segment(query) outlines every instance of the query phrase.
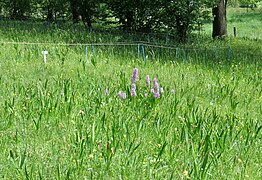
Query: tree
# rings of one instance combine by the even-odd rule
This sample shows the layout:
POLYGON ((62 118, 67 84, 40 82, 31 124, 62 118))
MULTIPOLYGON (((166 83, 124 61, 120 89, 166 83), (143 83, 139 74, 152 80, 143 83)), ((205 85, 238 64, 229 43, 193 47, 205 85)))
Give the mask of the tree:
POLYGON ((4 0, 3 2, 4 6, 4 10, 5 8, 9 13, 10 17, 14 19, 25 19, 27 15, 31 14, 30 13, 31 8, 31 4, 30 0, 19 0, 21 1, 13 0, 4 0))
POLYGON ((159 14, 160 22, 163 24, 163 28, 165 28, 169 31, 175 33, 177 37, 177 40, 181 42, 185 41, 188 37, 191 31, 195 29, 200 23, 201 25, 200 18, 200 17, 204 17, 206 13, 206 10, 204 1, 200 0, 161 0, 161 6, 159 9, 159 14))
POLYGON ((86 27, 89 31, 92 31, 92 20, 98 12, 98 6, 100 2, 100 0, 80 0, 78 4, 79 4, 79 13, 81 16, 83 22, 86 27))
POLYGON ((72 15, 72 19, 74 23, 78 23, 79 21, 80 11, 79 13, 80 5, 80 0, 70 0, 70 10, 72 15))
POLYGON ((60 1, 54 0, 36 0, 36 4, 41 7, 40 8, 42 13, 45 17, 47 20, 52 21, 57 19, 59 15, 60 16, 64 16, 68 10, 68 0, 58 0, 60 1))
POLYGON ((106 0, 106 3, 115 18, 117 18, 121 28, 124 30, 139 31, 150 31, 150 30, 155 22, 154 21, 155 14, 154 14, 156 7, 155 5, 157 5, 157 0, 156 1, 148 0, 106 0))
POLYGON ((226 10, 227 0, 219 0, 219 1, 216 6, 212 8, 212 14, 214 19, 213 20, 213 29, 212 36, 213 38, 218 37, 223 37, 227 36, 227 27, 226 10))

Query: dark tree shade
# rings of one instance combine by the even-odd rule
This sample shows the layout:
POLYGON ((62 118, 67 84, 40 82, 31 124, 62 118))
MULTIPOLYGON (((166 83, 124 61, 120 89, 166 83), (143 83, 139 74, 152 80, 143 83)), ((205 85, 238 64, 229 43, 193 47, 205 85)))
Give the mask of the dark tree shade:
POLYGON ((206 9, 208 8, 213 10, 214 21, 213 22, 213 37, 222 36, 227 35, 226 18, 226 6, 227 0, 217 0, 213 1, 209 0, 0 0, 0 14, 16 19, 21 19, 25 17, 33 16, 41 17, 50 21, 55 21, 62 18, 65 20, 71 20, 75 23, 78 23, 81 19, 88 30, 92 30, 94 22, 99 23, 105 23, 112 22, 118 25, 122 29, 126 31, 147 32, 166 32, 174 34, 180 42, 185 41, 193 30, 200 27, 202 22, 206 16, 206 9))
POLYGON ((70 10, 72 14, 72 19, 74 23, 78 23, 79 21, 80 12, 79 11, 80 7, 79 6, 79 0, 70 0, 70 10))
POLYGON ((9 14, 11 18, 16 19, 25 19, 27 14, 29 13, 31 9, 31 5, 30 0, 3 0, 3 6, 7 11, 9 14))

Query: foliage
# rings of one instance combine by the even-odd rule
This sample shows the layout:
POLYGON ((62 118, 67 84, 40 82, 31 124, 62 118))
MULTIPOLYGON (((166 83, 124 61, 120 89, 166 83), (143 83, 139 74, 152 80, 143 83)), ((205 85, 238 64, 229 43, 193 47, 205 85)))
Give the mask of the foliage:
POLYGON ((31 1, 29 0, 19 0, 21 1, 13 0, 4 0, 2 1, 4 10, 8 13, 11 18, 18 19, 24 19, 24 17, 30 13, 31 9, 31 1))
POLYGON ((163 26, 166 26, 169 31, 174 32, 178 35, 178 40, 181 41, 185 41, 188 36, 190 32, 198 27, 198 28, 202 25, 201 18, 206 19, 208 14, 208 11, 206 11, 206 4, 201 1, 202 0, 192 1, 188 0, 186 1, 182 0, 172 1, 167 0, 163 0, 162 2, 161 0, 161 7, 163 7, 159 9, 159 13, 160 21, 162 22, 163 26))
POLYGON ((60 1, 54 0, 47 0, 41 1, 43 0, 38 0, 37 2, 36 0, 36 5, 38 5, 38 8, 39 6, 44 17, 49 20, 56 20, 60 15, 60 17, 64 17, 68 10, 68 5, 67 0, 58 0, 60 1))
MULTIPOLYGON (((185 40, 191 31, 197 27, 199 27, 203 18, 206 18, 205 8, 206 8, 207 1, 201 0, 194 1, 190 0, 185 1, 179 0, 174 1, 166 0, 158 0, 154 1, 148 0, 103 0, 62 0, 58 1, 52 0, 46 0, 42 1, 36 0, 22 0, 28 2, 26 3, 19 0, 21 12, 14 10, 20 16, 27 12, 33 16, 35 14, 42 14, 42 16, 49 20, 55 20, 59 17, 65 18, 66 17, 72 18, 75 23, 79 21, 79 17, 81 16, 84 23, 87 28, 92 29, 92 22, 98 19, 105 21, 108 18, 115 17, 121 28, 125 30, 142 32, 159 31, 167 31, 175 33, 177 34, 179 42, 185 40), (26 9, 30 7, 32 9, 26 9)), ((13 8, 12 3, 6 2, 5 8, 8 9, 13 8)), ((19 1, 11 1, 14 3, 19 1)), ((12 0, 5 0, 10 1, 12 0)))
MULTIPOLYGON (((198 54, 189 58, 185 65, 182 57, 176 57, 176 50, 149 47, 146 51, 148 58, 146 62, 137 56, 137 46, 95 46, 96 57, 88 46, 89 62, 86 58, 86 50, 84 46, 61 46, 50 44, 37 45, 15 44, 1 44, 0 63, 1 70, 0 77, 0 160, 1 178, 6 179, 197 179, 261 179, 261 142, 262 138, 261 79, 261 40, 249 40, 234 38, 222 42, 196 39, 193 45, 188 48, 187 54, 198 54), (159 86, 164 88, 159 98, 155 98, 151 91, 155 77, 159 86), (221 45, 232 47, 230 60, 223 59, 221 45), (48 49, 47 63, 43 65, 43 58, 41 52, 48 49), (131 94, 134 81, 136 85, 136 96, 131 94), (127 93, 125 98, 118 97, 119 91, 127 93), (198 48, 195 44, 201 44, 202 48, 198 48), (205 57, 209 49, 211 54, 205 57)), ((44 42, 116 42, 116 36, 98 34, 77 30, 72 31, 68 28, 44 28, 43 24, 15 21, 10 21, 1 24, 0 41, 44 42)))
POLYGON ((239 1, 239 5, 245 7, 254 7, 257 5, 255 4, 261 1, 259 0, 237 0, 239 1))
MULTIPOLYGON (((188 38, 192 31, 201 30, 203 22, 208 19, 212 19, 211 14, 208 10, 216 6, 219 1, 203 0, 133 0, 52 0, 23 0, 19 1, 13 0, 2 0, 1 10, 0 13, 14 19, 20 19, 37 18, 41 17, 49 21, 58 21, 62 20, 67 21, 71 20, 75 23, 77 23, 81 20, 90 32, 93 28, 93 23, 100 23, 100 27, 113 22, 115 24, 122 29, 126 31, 147 32, 162 32, 173 33, 179 42, 184 42, 188 38)), ((249 5, 257 2, 257 0, 229 0, 225 1, 234 4, 249 5)))
POLYGON ((154 21, 155 11, 157 3, 157 1, 143 0, 127 0, 123 1, 119 0, 107 0, 106 3, 112 12, 114 16, 115 17, 119 19, 119 22, 124 30, 144 31, 148 31, 152 28, 154 21))
POLYGON ((82 17, 82 19, 86 26, 87 27, 88 27, 90 31, 92 27, 91 23, 93 22, 91 22, 93 17, 98 13, 99 1, 100 0, 81 0, 79 4, 80 4, 79 7, 79 12, 82 17))

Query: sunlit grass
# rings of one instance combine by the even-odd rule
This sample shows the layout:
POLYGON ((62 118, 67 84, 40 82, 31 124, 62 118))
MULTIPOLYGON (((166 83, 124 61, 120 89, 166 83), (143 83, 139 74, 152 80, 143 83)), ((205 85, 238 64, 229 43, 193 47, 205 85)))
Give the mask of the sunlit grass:
MULTIPOLYGON (((228 35, 230 36, 234 36, 234 32, 233 28, 236 27, 236 32, 237 37, 243 37, 253 39, 262 39, 262 8, 249 9, 248 11, 244 8, 228 8, 227 11, 227 25, 228 35)), ((212 34, 212 24, 210 23, 205 25, 204 24, 204 29, 205 33, 210 34, 212 34)))
POLYGON ((262 176, 259 170, 261 162, 261 132, 261 72, 257 71, 256 65, 251 64, 247 66, 242 64, 220 65, 216 69, 210 66, 192 64, 151 62, 145 64, 140 60, 133 58, 134 62, 115 57, 106 62, 102 58, 97 60, 96 66, 67 57, 63 64, 60 58, 50 59, 45 66, 42 61, 26 60, 1 61, 1 132, 2 140, 0 145, 3 150, 0 158, 6 165, 1 167, 3 178, 17 177, 40 178, 60 177, 81 178, 87 177, 100 178, 168 178, 172 177, 183 178, 187 176, 194 178, 211 178, 219 175, 223 178, 249 177, 258 178, 262 176), (160 85, 165 90, 161 97, 156 99, 152 96, 144 97, 144 93, 150 93, 150 89, 146 83, 146 76, 157 77, 160 85), (134 67, 139 68, 139 79, 137 83, 137 96, 132 98, 130 94, 132 74, 134 67), (127 91, 127 99, 123 100, 116 95, 120 91, 127 91), (106 88, 110 91, 107 97, 103 92, 106 88), (171 94, 171 89, 175 89, 175 94, 171 94))
MULTIPOLYGON (((224 42, 206 42, 202 47, 213 46, 205 51, 187 52, 186 63, 181 48, 177 57, 175 50, 145 47, 146 59, 142 59, 142 54, 138 57, 137 46, 94 46, 94 52, 89 45, 87 60, 85 46, 29 45, 0 45, 0 137, 0 176, 4 179, 141 179, 261 179, 261 156, 262 78, 260 41, 246 41, 242 39, 230 39, 224 42), (151 91, 154 78, 157 78, 160 87, 164 89, 159 98, 155 98, 151 91), (133 68, 138 68, 138 79, 136 83, 136 96, 131 96, 133 68), (232 46, 231 58, 227 60, 228 50, 211 49, 215 45, 225 46, 229 44, 232 46), (43 62, 42 50, 48 50, 47 63, 43 62), (120 91, 126 93, 126 98, 121 98, 117 95, 120 91), (150 86, 145 82, 148 74, 151 80, 150 86)), ((78 42, 77 36, 70 31, 65 31, 63 35, 57 29, 52 32, 44 31, 28 31, 26 35, 24 30, 15 29, 11 32, 1 35, 1 41, 52 42, 78 42)), ((87 33, 79 36, 79 42, 94 41, 114 41, 113 37, 87 33)), ((25 29, 21 24, 21 29, 25 29)))

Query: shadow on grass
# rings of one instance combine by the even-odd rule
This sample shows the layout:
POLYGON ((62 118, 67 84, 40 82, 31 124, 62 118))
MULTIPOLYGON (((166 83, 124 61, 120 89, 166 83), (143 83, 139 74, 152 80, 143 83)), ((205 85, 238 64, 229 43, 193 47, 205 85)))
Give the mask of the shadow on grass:
MULTIPOLYGON (((101 46, 96 47, 97 54, 99 57, 99 52, 105 54, 123 59, 139 59, 145 61, 175 62, 184 63, 197 63, 212 66, 216 64, 235 62, 240 62, 252 64, 257 63, 261 64, 262 44, 262 40, 242 38, 229 38, 225 40, 214 40, 209 36, 197 34, 192 35, 185 44, 180 44, 176 43, 172 36, 162 36, 159 34, 155 36, 149 36, 145 33, 138 33, 134 34, 126 32, 126 33, 115 31, 86 32, 81 25, 66 24, 59 26, 53 24, 49 27, 42 22, 36 21, 37 22, 31 21, 26 22, 22 21, 0 21, 1 29, 7 38, 10 38, 10 41, 20 41, 31 42, 35 41, 63 43, 98 43, 103 42, 107 43, 116 42, 128 42, 145 41, 149 40, 150 42, 161 45, 157 47, 149 46, 145 45, 143 54, 141 47, 138 51, 138 46, 124 46, 120 47, 108 46, 101 46), (165 46, 169 48, 161 47, 165 46)), ((251 18, 254 14, 246 14, 242 16, 251 18)))

